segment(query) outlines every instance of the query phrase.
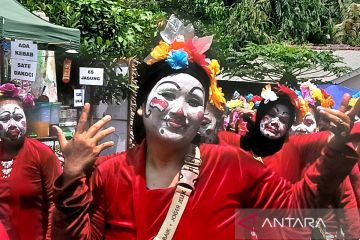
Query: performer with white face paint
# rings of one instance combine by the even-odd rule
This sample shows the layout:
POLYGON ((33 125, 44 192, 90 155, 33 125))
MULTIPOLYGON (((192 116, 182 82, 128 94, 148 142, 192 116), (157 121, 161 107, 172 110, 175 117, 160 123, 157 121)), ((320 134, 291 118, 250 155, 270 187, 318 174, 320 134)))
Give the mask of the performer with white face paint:
MULTIPOLYGON (((167 25, 170 30, 161 33, 164 40, 152 52, 139 70, 140 85, 137 97, 138 114, 134 120, 134 136, 139 144, 133 148, 119 154, 97 158, 97 154, 107 147, 112 146, 112 142, 98 143, 102 138, 112 133, 114 128, 102 128, 112 117, 106 116, 89 128, 85 128, 90 108, 89 104, 85 104, 74 138, 68 142, 59 128, 57 127, 59 140, 65 157, 64 173, 56 180, 55 185, 54 239, 136 239, 146 240, 155 239, 235 239, 235 217, 237 208, 317 207, 318 202, 314 199, 327 201, 328 194, 335 195, 338 185, 357 161, 359 157, 354 150, 346 147, 344 138, 335 137, 330 140, 328 148, 323 149, 326 154, 305 173, 307 181, 301 181, 292 186, 271 171, 252 159, 245 151, 228 146, 206 145, 197 146, 197 132, 203 119, 206 104, 209 98, 216 106, 221 106, 221 93, 216 84, 215 74, 218 68, 214 61, 207 63, 203 54, 210 45, 209 38, 196 38, 191 34, 192 26, 184 26, 176 17, 171 17, 167 25), (341 166, 333 168, 327 172, 320 171, 334 164, 341 166), (338 162, 337 156, 340 150, 345 161, 338 162), (179 33, 186 34, 179 37, 179 33)), ((345 114, 334 114, 326 112, 332 119, 339 119, 350 125, 349 117, 345 114)))
POLYGON ((199 132, 201 138, 200 142, 203 143, 215 144, 219 143, 218 134, 219 131, 222 130, 223 126, 223 122, 224 118, 223 111, 217 108, 210 103, 208 103, 206 107, 206 108, 199 132))
POLYGON ((10 103, 5 103, 0 106, 0 138, 4 141, 17 141, 21 139, 25 136, 26 130, 26 118, 25 114, 23 110, 18 104, 10 103))
POLYGON ((297 97, 295 93, 284 86, 280 86, 275 89, 276 93, 272 91, 269 85, 263 90, 262 96, 263 98, 257 110, 255 122, 249 121, 248 126, 248 131, 245 135, 241 137, 240 146, 243 150, 249 151, 258 159, 257 157, 264 157, 272 155, 281 149, 288 136, 288 132, 294 121, 296 116, 299 112, 293 103, 293 101, 297 101, 297 97), (283 91, 282 89, 287 89, 283 91))
POLYGON ((290 108, 285 105, 281 104, 275 104, 269 111, 261 120, 260 123, 260 130, 262 134, 270 139, 278 139, 282 137, 286 134, 289 127, 289 117, 290 119, 289 109, 290 108))
POLYGON ((309 111, 305 116, 303 120, 299 123, 295 122, 291 128, 290 134, 309 134, 313 133, 318 132, 319 128, 318 129, 317 121, 315 115, 316 114, 315 112, 316 110, 310 107, 309 110, 309 111))
POLYGON ((59 175, 61 170, 59 161, 51 149, 39 141, 26 137, 26 129, 27 121, 24 106, 32 106, 33 103, 31 95, 21 95, 21 89, 10 83, 0 86, 0 170, 0 221, 4 226, 8 234, 10 239, 20 240, 23 239, 51 239, 51 225, 50 216, 54 205, 52 200, 53 194, 52 184, 59 175))

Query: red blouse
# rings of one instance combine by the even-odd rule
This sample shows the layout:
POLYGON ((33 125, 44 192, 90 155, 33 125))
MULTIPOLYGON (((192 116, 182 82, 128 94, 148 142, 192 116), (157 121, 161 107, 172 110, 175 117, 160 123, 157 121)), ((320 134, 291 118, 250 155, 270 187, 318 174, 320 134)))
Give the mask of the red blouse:
MULTIPOLYGON (((51 234, 49 221, 51 212, 53 208, 53 183, 56 177, 60 176, 61 168, 58 159, 50 148, 37 140, 26 138, 23 145, 13 162, 13 168, 8 178, 4 178, 0 175, 0 219, 8 233, 11 240, 37 240, 50 239, 51 234)), ((0 143, 0 150, 4 147, 0 143)))
MULTIPOLYGON (((173 240, 208 239, 234 239, 236 226, 235 219, 235 209, 240 208, 308 208, 317 207, 315 200, 335 193, 338 186, 357 160, 353 151, 345 147, 343 154, 326 148, 323 156, 310 167, 302 180, 293 185, 285 180, 241 150, 230 146, 208 145, 204 145, 200 147, 202 163, 198 180, 194 191, 190 198, 174 236, 173 240), (337 162, 332 159, 342 154, 343 161, 337 162)), ((54 239, 134 239, 145 240, 154 238, 163 222, 174 194, 174 188, 156 189, 150 190, 146 188, 145 173, 146 142, 128 151, 107 159, 100 158, 94 171, 89 180, 84 176, 79 177, 64 187, 61 176, 55 182, 54 239)))

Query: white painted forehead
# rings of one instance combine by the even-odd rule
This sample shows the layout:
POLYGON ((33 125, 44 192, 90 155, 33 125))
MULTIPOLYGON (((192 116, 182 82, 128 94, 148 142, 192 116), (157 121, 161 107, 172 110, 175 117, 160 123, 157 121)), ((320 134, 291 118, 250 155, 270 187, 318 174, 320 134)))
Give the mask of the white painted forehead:
POLYGON ((3 111, 15 110, 14 109, 17 111, 23 111, 23 109, 20 105, 13 103, 8 103, 4 104, 0 104, 0 109, 3 111))

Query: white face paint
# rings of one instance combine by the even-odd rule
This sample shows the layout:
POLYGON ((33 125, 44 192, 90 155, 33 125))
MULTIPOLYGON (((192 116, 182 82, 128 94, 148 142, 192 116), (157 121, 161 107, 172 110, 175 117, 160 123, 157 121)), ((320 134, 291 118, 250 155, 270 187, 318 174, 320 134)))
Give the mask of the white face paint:
POLYGON ((301 123, 297 124, 296 123, 291 127, 291 131, 290 134, 307 134, 314 133, 318 131, 317 124, 316 120, 312 112, 308 112, 301 123))
POLYGON ((260 131, 262 134, 270 139, 278 139, 282 137, 286 134, 288 128, 290 117, 289 112, 290 112, 288 107, 282 104, 276 104, 275 106, 271 108, 267 114, 265 114, 260 123, 260 131))
POLYGON ((12 103, 5 103, 7 104, 0 105, 0 138, 4 140, 11 141, 18 140, 22 138, 26 133, 26 118, 23 109, 19 105, 12 103))
POLYGON ((196 134, 204 117, 205 91, 201 83, 191 75, 182 73, 167 76, 158 81, 149 94, 145 106, 143 119, 147 135, 150 134, 169 141, 176 142, 190 142, 196 134))
POLYGON ((216 111, 209 103, 208 106, 206 108, 203 121, 202 120, 201 126, 199 130, 201 136, 202 142, 207 143, 216 143, 217 141, 217 130, 218 132, 217 125, 217 119, 215 116, 214 111, 216 111))

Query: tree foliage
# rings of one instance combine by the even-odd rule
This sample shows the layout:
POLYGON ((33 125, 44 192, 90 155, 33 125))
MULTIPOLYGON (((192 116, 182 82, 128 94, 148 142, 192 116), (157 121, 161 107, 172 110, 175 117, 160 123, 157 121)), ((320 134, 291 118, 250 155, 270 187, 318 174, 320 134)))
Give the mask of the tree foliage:
POLYGON ((100 100, 110 103, 114 100, 115 102, 119 102, 130 93, 136 91, 136 86, 127 83, 127 79, 120 75, 116 75, 113 70, 116 69, 116 58, 123 57, 135 57, 141 58, 149 52, 151 42, 157 34, 159 25, 162 25, 166 19, 165 14, 159 9, 155 0, 139 1, 113 0, 46 0, 42 1, 32 0, 22 0, 21 3, 25 5, 30 11, 40 10, 46 13, 52 23, 73 28, 78 28, 81 32, 81 40, 80 59, 85 59, 84 64, 91 66, 101 61, 106 73, 106 86, 96 88, 96 95, 91 99, 96 99, 96 103, 100 100))
POLYGON ((228 60, 234 68, 230 66, 227 72, 228 75, 236 75, 252 81, 275 81, 292 87, 297 88, 299 83, 310 80, 316 81, 329 76, 342 74, 348 71, 349 67, 341 66, 341 59, 335 56, 329 51, 322 51, 320 52, 312 50, 306 47, 297 47, 280 44, 259 45, 251 44, 239 52, 234 51, 232 55, 228 60), (317 74, 315 78, 314 74, 317 74))
MULTIPOLYGON (((132 57, 137 55, 141 60, 146 55, 154 44, 151 44, 166 19, 165 12, 169 17, 173 12, 180 18, 188 20, 193 23, 198 36, 213 35, 215 40, 210 51, 207 55, 211 58, 217 58, 229 74, 238 74, 242 77, 246 74, 259 80, 275 76, 283 82, 295 78, 301 81, 307 79, 299 74, 304 72, 301 67, 310 71, 314 71, 320 67, 335 74, 340 74, 347 69, 337 68, 335 63, 339 61, 331 52, 318 53, 302 47, 298 48, 283 46, 273 43, 304 44, 312 43, 316 44, 333 43, 335 34, 334 26, 345 19, 355 19, 347 14, 346 10, 355 0, 208 0, 138 0, 45 0, 41 2, 34 0, 20 0, 31 10, 41 9, 50 17, 51 21, 57 24, 80 29, 82 36, 81 45, 83 54, 95 55, 99 58, 112 58, 118 56, 132 57), (258 63, 254 65, 254 60, 260 57, 276 67, 272 69, 266 69, 263 64, 258 63)), ((110 94, 107 90, 104 94, 110 94)))
POLYGON ((352 3, 349 7, 346 13, 344 14, 343 21, 339 24, 335 26, 336 33, 335 37, 335 41, 342 43, 353 45, 359 45, 360 43, 360 4, 352 3))

